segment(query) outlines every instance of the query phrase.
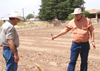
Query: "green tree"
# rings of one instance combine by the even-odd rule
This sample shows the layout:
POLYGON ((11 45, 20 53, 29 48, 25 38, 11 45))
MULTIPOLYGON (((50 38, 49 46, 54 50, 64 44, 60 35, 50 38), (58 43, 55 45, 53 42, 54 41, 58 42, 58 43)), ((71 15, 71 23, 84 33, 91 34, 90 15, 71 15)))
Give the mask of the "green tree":
POLYGON ((55 18, 58 18, 60 20, 65 20, 68 16, 69 14, 73 12, 74 8, 79 7, 83 9, 82 6, 83 2, 82 4, 83 0, 42 0, 42 3, 41 8, 39 14, 39 18, 42 20, 51 20, 55 18))
POLYGON ((42 20, 51 20, 55 17, 56 11, 55 13, 56 9, 55 11, 56 0, 42 0, 42 3, 39 15, 39 18, 42 20))
POLYGON ((84 12, 82 16, 86 15, 84 16, 87 17, 88 17, 90 13, 87 11, 86 10, 84 15, 84 12))
POLYGON ((68 16, 67 20, 71 20, 75 18, 76 17, 72 14, 68 14, 70 15, 68 16))
POLYGON ((26 19, 34 18, 33 14, 28 14, 30 15, 27 15, 26 19))

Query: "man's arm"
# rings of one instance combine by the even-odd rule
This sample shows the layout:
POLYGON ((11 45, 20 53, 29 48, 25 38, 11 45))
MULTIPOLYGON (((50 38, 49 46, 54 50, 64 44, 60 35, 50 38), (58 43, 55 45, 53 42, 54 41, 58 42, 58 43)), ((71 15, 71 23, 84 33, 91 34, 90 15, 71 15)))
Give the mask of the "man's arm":
POLYGON ((52 36, 52 40, 53 40, 58 37, 65 34, 66 33, 72 29, 64 28, 61 32, 54 36, 52 36))
POLYGON ((96 49, 94 38, 94 31, 91 31, 90 33, 92 42, 91 40, 91 42, 93 46, 94 49, 96 49))
POLYGON ((14 55, 15 60, 16 64, 19 60, 19 57, 15 48, 15 47, 14 43, 12 39, 8 39, 8 43, 10 48, 12 51, 14 55))

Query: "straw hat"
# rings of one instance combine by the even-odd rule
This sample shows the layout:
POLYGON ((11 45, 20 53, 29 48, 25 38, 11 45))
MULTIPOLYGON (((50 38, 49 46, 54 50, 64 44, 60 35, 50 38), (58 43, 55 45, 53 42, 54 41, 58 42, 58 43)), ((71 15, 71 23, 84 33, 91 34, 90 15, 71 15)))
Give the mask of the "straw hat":
POLYGON ((70 14, 79 14, 83 13, 81 9, 82 8, 75 8, 73 13, 70 14))
POLYGON ((9 14, 9 18, 17 18, 23 20, 23 18, 20 14, 19 12, 15 11, 11 11, 10 16, 9 14))

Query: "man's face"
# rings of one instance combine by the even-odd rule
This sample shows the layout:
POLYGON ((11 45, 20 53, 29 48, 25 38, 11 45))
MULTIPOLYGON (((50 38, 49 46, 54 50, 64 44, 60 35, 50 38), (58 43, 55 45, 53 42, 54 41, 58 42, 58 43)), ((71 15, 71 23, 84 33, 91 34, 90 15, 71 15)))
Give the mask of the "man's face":
POLYGON ((74 15, 76 20, 80 20, 82 15, 82 13, 80 14, 76 14, 74 15))
POLYGON ((19 19, 17 18, 14 19, 15 23, 14 23, 16 26, 19 21, 19 19))

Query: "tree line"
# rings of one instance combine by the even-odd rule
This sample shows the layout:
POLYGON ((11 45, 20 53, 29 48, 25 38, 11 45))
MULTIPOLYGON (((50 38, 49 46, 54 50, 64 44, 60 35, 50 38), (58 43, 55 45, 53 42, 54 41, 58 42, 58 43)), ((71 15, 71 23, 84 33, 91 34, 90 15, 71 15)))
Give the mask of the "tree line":
POLYGON ((82 0, 42 0, 42 5, 40 6, 41 8, 39 13, 39 17, 40 19, 45 21, 46 20, 51 20, 56 18, 60 20, 65 20, 69 17, 67 16, 75 10, 73 9, 78 7, 82 8, 83 11, 83 7, 82 6, 85 2, 82 0))
MULTIPOLYGON (((45 21, 52 20, 56 18, 59 20, 70 20, 74 18, 74 15, 70 14, 74 11, 75 8, 79 7, 80 8, 84 11, 85 8, 83 6, 84 2, 85 4, 84 0, 40 0, 42 1, 42 5, 40 5, 41 9, 40 8, 39 16, 40 20, 45 21)), ((33 18, 34 17, 33 14, 29 14, 26 18, 27 19, 33 18)), ((85 11, 85 16, 87 17, 89 14, 89 12, 85 11)))

